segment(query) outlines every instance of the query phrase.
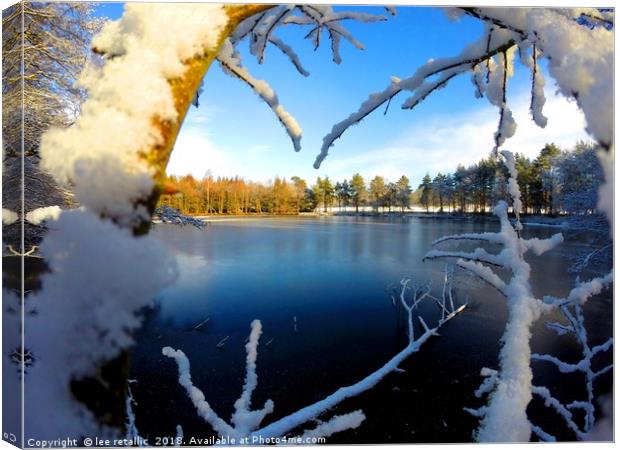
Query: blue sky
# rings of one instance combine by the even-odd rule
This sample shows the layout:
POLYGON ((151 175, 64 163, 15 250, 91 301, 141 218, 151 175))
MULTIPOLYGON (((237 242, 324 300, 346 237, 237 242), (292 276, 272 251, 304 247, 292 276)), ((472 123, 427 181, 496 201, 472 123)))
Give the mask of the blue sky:
MULTIPOLYGON (((296 117, 303 130, 302 151, 295 154, 289 138, 269 108, 243 83, 224 74, 216 63, 207 74, 199 108, 192 108, 181 131, 168 168, 169 173, 182 174, 190 173, 200 179, 209 169, 213 175, 239 176, 265 182, 275 176, 300 176, 310 181, 325 175, 338 180, 359 172, 368 179, 378 174, 394 180, 404 173, 416 186, 426 172, 452 172, 459 163, 470 164, 487 155, 493 146, 493 135, 498 119, 498 111, 485 100, 476 99, 468 75, 453 79, 446 88, 435 93, 413 110, 401 111, 400 106, 406 95, 393 102, 387 115, 379 111, 348 131, 335 145, 319 170, 313 169, 312 164, 320 148, 323 137, 333 125, 355 111, 371 92, 383 90, 392 75, 406 78, 429 59, 459 54, 463 46, 477 39, 483 30, 478 20, 466 17, 457 22, 450 21, 441 9, 424 7, 398 7, 398 14, 385 22, 366 24, 347 22, 347 29, 366 46, 362 52, 345 42, 341 44, 342 64, 334 65, 326 36, 321 47, 315 52, 311 43, 303 39, 305 27, 284 27, 275 33, 296 50, 310 76, 303 78, 276 48, 268 48, 263 65, 259 65, 247 50, 247 43, 241 43, 243 63, 255 77, 267 80, 276 91, 283 106, 296 117)), ((516 73, 509 83, 508 99, 518 123, 517 133, 503 147, 534 157, 547 141, 568 147, 578 139, 586 139, 583 118, 574 104, 554 95, 554 82, 547 76, 547 104, 544 111, 550 121, 545 129, 538 129, 528 117, 529 71, 518 64, 516 73)), ((115 20, 122 14, 122 3, 108 3, 99 5, 98 14, 115 20)), ((385 14, 382 7, 347 7, 341 8, 385 14)))

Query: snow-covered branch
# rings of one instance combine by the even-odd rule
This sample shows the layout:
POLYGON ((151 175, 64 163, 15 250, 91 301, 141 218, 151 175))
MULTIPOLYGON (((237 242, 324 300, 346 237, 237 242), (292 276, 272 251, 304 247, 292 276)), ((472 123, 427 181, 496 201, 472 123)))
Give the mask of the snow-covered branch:
POLYGON ((495 27, 503 29, 516 33, 524 38, 527 34, 521 29, 515 27, 510 24, 505 22, 500 18, 489 15, 482 11, 481 8, 469 7, 463 7, 462 10, 467 14, 473 17, 480 19, 485 22, 491 23, 495 27))
POLYGON ((270 36, 269 41, 271 43, 275 46, 286 56, 287 56, 300 74, 306 77, 310 75, 308 71, 303 67, 299 57, 291 47, 285 43, 279 38, 275 36, 270 36))
POLYGON ((19 215, 15 212, 11 210, 4 208, 2 208, 2 221, 3 225, 9 225, 16 222, 18 219, 19 221, 19 215))
MULTIPOLYGON (((336 63, 340 62, 339 50, 340 38, 344 38, 357 48, 363 49, 363 45, 358 41, 342 26, 341 22, 349 20, 368 23, 387 20, 385 16, 372 14, 348 11, 335 12, 330 5, 309 5, 293 4, 291 5, 275 6, 267 10, 248 18, 239 25, 231 37, 231 42, 235 45, 247 38, 250 44, 251 54, 256 57, 260 64, 264 61, 268 42, 277 45, 274 41, 280 41, 274 34, 279 27, 287 25, 310 26, 310 30, 305 37, 313 42, 315 49, 320 45, 321 33, 325 30, 332 41, 333 58, 336 63)), ((296 64, 291 57, 291 62, 296 64)))
POLYGON ((560 335, 568 334, 574 338, 581 348, 581 359, 575 363, 569 363, 549 354, 532 354, 531 358, 535 361, 548 362, 554 364, 561 373, 572 373, 579 372, 584 376, 585 389, 587 397, 585 401, 575 401, 568 405, 564 406, 554 399, 547 388, 538 387, 533 392, 544 397, 546 406, 552 406, 565 420, 570 429, 574 432, 579 439, 583 439, 593 428, 595 420, 594 411, 594 382, 598 377, 611 369, 614 365, 608 365, 597 371, 594 367, 594 358, 597 354, 611 350, 613 343, 613 337, 601 344, 591 347, 588 341, 588 335, 585 325, 582 305, 590 297, 597 294, 612 281, 611 273, 602 279, 596 279, 589 282, 580 284, 570 292, 566 299, 554 300, 551 304, 560 309, 568 324, 548 323, 548 327, 556 331, 560 335), (584 424, 581 428, 575 423, 570 413, 570 409, 582 409, 585 414, 584 424))
POLYGON ((458 242, 472 240, 501 246, 501 251, 493 256, 481 247, 469 252, 432 250, 426 254, 425 259, 457 258, 457 265, 470 271, 493 287, 505 297, 508 308, 508 320, 502 340, 502 347, 499 358, 499 370, 485 369, 482 374, 485 379, 475 396, 489 395, 488 404, 478 409, 467 409, 482 420, 476 436, 479 441, 505 442, 529 440, 532 430, 532 426, 525 412, 532 396, 530 357, 530 328, 543 311, 543 302, 534 297, 529 281, 530 267, 523 257, 524 252, 529 249, 542 253, 561 242, 561 235, 545 240, 525 240, 520 236, 521 225, 517 215, 520 209, 520 197, 513 157, 510 152, 502 152, 509 170, 508 189, 512 198, 514 211, 517 216, 517 223, 513 226, 508 218, 508 205, 502 201, 494 208, 494 214, 500 219, 500 231, 495 233, 467 234, 462 237, 452 236, 436 240, 436 245, 452 241, 458 242), (507 270, 511 278, 505 282, 491 268, 481 263, 507 270))
POLYGON ((246 374, 245 381, 240 398, 235 403, 235 409, 231 421, 238 432, 244 435, 257 428, 265 416, 273 411, 273 400, 267 400, 262 409, 254 411, 250 409, 252 394, 258 383, 258 378, 256 372, 256 362, 258 351, 258 343, 262 330, 262 326, 259 320, 254 320, 251 325, 252 330, 246 348, 247 355, 246 362, 246 374))
POLYGON ((498 233, 486 232, 484 233, 465 233, 458 235, 452 235, 442 236, 431 243, 432 247, 448 241, 481 241, 491 243, 501 243, 501 239, 496 235, 498 233))
POLYGON ((576 364, 567 363, 551 355, 545 354, 537 354, 535 353, 531 355, 532 360, 541 361, 545 361, 550 362, 556 365, 559 371, 563 373, 569 373, 574 372, 579 370, 583 370, 583 368, 585 361, 583 360, 576 364))
POLYGON ((460 259, 456 263, 456 265, 468 271, 484 281, 489 285, 497 290, 502 296, 507 297, 505 282, 490 268, 476 261, 468 261, 460 259))
POLYGON ((411 91, 415 94, 402 107, 410 109, 438 88, 443 86, 453 77, 471 70, 479 64, 502 52, 506 51, 517 43, 512 36, 507 36, 490 49, 486 48, 487 39, 485 37, 465 48, 461 54, 455 57, 433 60, 420 67, 412 76, 404 79, 393 77, 388 87, 381 91, 370 95, 357 111, 344 120, 334 125, 331 131, 323 139, 323 143, 320 152, 315 161, 314 167, 319 168, 322 162, 326 158, 330 148, 337 139, 341 137, 348 128, 360 122, 371 113, 403 91, 411 91), (440 82, 424 82, 437 74, 440 82))
POLYGON ((295 151, 300 151, 302 130, 293 116, 282 107, 273 89, 263 80, 256 79, 242 66, 240 56, 236 49, 239 44, 246 39, 250 42, 250 52, 261 65, 264 61, 266 49, 270 43, 280 50, 291 62, 299 73, 305 76, 310 75, 303 67, 297 53, 281 39, 274 34, 279 28, 287 25, 310 26, 310 30, 304 37, 313 41, 315 50, 319 47, 322 34, 325 30, 331 42, 332 58, 337 65, 341 62, 340 43, 343 38, 359 49, 363 49, 363 45, 351 35, 341 23, 348 20, 368 23, 386 20, 386 16, 347 11, 335 12, 330 5, 290 5, 272 6, 242 21, 223 46, 217 58, 224 72, 245 82, 272 110, 291 138, 295 151))
POLYGON ((455 258, 459 260, 478 262, 487 264, 498 267, 504 267, 504 258, 499 255, 494 255, 481 248, 478 248, 471 252, 452 251, 432 250, 426 253, 423 260, 429 260, 443 258, 455 258))
POLYGON ((304 433, 299 437, 303 440, 310 438, 324 437, 328 437, 336 433, 350 429, 358 428, 365 419, 365 416, 361 410, 356 410, 356 411, 343 415, 335 416, 327 422, 321 422, 313 429, 304 431, 304 433))
POLYGON ((539 256, 554 248, 563 242, 563 235, 560 233, 555 233, 551 238, 543 239, 536 238, 524 239, 523 242, 524 249, 532 251, 536 256, 539 256))
POLYGON ((582 305, 592 296, 598 294, 611 283, 613 282, 613 270, 602 277, 594 278, 586 282, 578 282, 576 287, 572 289, 565 298, 558 298, 551 296, 545 296, 544 299, 545 304, 554 307, 562 307, 570 304, 577 303, 582 305))
POLYGON ((550 391, 546 387, 532 386, 532 393, 541 397, 544 401, 545 405, 555 410, 564 420, 568 428, 574 432, 579 439, 583 439, 586 435, 579 428, 575 422, 572 413, 568 407, 551 395, 550 391))
POLYGON ((302 132, 301 128, 297 122, 282 106, 279 102, 278 97, 268 83, 263 80, 255 79, 245 68, 241 66, 239 55, 235 53, 234 48, 231 42, 228 39, 224 44, 217 58, 218 61, 226 73, 236 77, 245 82, 272 110, 285 129, 292 141, 295 151, 299 151, 301 147, 300 141, 302 132))
POLYGON ((547 119, 542 112, 543 106, 546 101, 544 93, 544 87, 545 83, 544 79, 541 75, 539 70, 537 58, 538 58, 536 43, 532 43, 532 55, 531 60, 532 72, 531 91, 530 112, 535 123, 543 129, 547 123, 547 119))
POLYGON ((154 214, 155 218, 159 220, 164 223, 169 223, 183 226, 186 225, 191 225, 197 228, 202 229, 208 224, 204 221, 182 214, 179 210, 163 205, 155 209, 154 214))
POLYGON ((595 373, 592 367, 593 355, 609 350, 613 341, 609 340, 593 348, 588 345, 582 310, 582 304, 613 281, 613 273, 579 284, 564 298, 545 297, 541 300, 534 297, 529 281, 530 267, 523 257, 525 252, 530 251, 536 255, 541 255, 563 242, 563 234, 557 234, 547 239, 525 239, 521 237, 522 226, 519 219, 521 204, 514 157, 510 152, 502 151, 509 172, 508 187, 517 221, 512 226, 507 215, 508 206, 502 202, 493 210, 500 220, 501 230, 496 233, 471 233, 460 236, 446 236, 435 241, 434 246, 446 243, 474 241, 502 246, 502 250, 496 255, 490 255, 482 247, 469 252, 434 250, 428 252, 424 259, 457 258, 457 265, 470 271, 505 296, 508 308, 508 320, 502 341, 502 349, 500 353, 499 370, 483 369, 484 381, 475 394, 478 398, 489 393, 488 404, 477 409, 465 408, 468 412, 482 419, 476 437, 482 441, 528 441, 532 432, 544 440, 553 440, 552 436, 530 422, 525 412, 533 394, 543 396, 546 405, 552 407, 561 414, 569 427, 582 439, 594 425, 593 382, 601 374, 611 369, 607 366, 595 373), (569 324, 553 322, 546 325, 560 334, 570 334, 578 340, 582 349, 583 358, 575 363, 568 363, 552 355, 530 354, 530 329, 535 320, 542 314, 559 308, 569 324), (549 362, 555 365, 561 373, 583 372, 586 381, 587 401, 578 401, 565 406, 551 396, 546 388, 531 386, 532 374, 529 359, 536 361, 549 362), (581 430, 574 422, 570 409, 582 409, 586 412, 585 426, 581 430), (511 279, 505 282, 488 264, 510 271, 511 279))

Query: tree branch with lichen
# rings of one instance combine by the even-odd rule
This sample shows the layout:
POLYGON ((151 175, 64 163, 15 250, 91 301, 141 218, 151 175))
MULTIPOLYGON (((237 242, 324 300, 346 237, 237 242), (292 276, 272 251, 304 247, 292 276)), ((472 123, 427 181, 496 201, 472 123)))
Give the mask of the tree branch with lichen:
MULTIPOLYGON (((228 16, 228 24, 220 34, 216 51, 210 52, 193 58, 185 62, 186 70, 182 77, 168 80, 174 100, 174 106, 178 116, 176 121, 165 121, 153 118, 154 125, 158 128, 163 138, 163 143, 154 146, 143 154, 144 157, 155 170, 153 177, 155 184, 151 195, 141 200, 151 214, 154 210, 159 197, 164 191, 166 168, 175 143, 188 110, 203 79, 228 37, 233 33, 238 24, 251 16, 273 7, 273 5, 246 4, 248 5, 227 5, 225 9, 228 16)), ((144 220, 134 228, 135 234, 145 234, 150 227, 150 220, 144 220)))

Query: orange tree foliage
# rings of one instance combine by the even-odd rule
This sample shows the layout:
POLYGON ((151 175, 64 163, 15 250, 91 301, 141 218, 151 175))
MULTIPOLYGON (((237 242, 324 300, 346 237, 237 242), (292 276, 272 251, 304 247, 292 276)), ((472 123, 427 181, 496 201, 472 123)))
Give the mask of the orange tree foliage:
POLYGON ((179 209, 182 213, 191 215, 214 214, 295 214, 312 211, 316 206, 313 193, 307 186, 304 180, 297 178, 293 180, 277 177, 272 181, 264 184, 245 180, 238 177, 229 178, 208 176, 199 181, 190 175, 181 177, 171 176, 166 178, 164 191, 159 200, 159 204, 179 209))

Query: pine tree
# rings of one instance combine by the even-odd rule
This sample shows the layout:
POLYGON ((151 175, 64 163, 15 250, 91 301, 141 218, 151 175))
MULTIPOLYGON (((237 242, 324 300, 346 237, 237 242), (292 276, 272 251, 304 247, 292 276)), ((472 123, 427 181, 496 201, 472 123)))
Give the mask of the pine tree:
POLYGON ((383 206, 384 198, 386 191, 386 187, 385 180, 382 176, 377 176, 370 182, 370 195, 374 206, 377 211, 379 206, 383 206))
POLYGON ((397 203, 401 208, 401 212, 404 212, 404 209, 410 207, 410 200, 412 191, 409 180, 404 174, 396 183, 397 189, 397 203))
POLYGON ((429 211, 429 207, 432 196, 433 188, 433 183, 428 172, 424 177, 419 187, 422 190, 420 200, 422 204, 426 209, 427 214, 429 211))
POLYGON ((365 182, 362 176, 358 173, 353 175, 353 176, 350 182, 351 191, 352 191, 351 197, 356 209, 356 213, 359 213, 359 207, 367 198, 368 193, 366 187, 365 182))

